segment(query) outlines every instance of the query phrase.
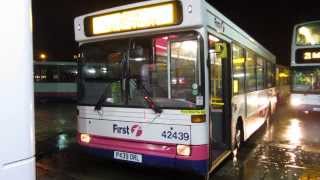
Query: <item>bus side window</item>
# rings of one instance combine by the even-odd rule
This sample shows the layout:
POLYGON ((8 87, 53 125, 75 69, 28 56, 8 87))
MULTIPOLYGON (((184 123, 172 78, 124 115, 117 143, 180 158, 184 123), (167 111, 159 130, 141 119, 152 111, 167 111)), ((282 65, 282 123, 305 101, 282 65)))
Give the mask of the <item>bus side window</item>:
POLYGON ((257 90, 262 90, 264 87, 264 72, 263 59, 259 57, 257 58, 257 62, 256 66, 257 65, 256 69, 257 73, 257 90))
POLYGON ((270 87, 274 86, 275 79, 274 76, 273 71, 273 67, 271 63, 267 61, 266 63, 267 71, 266 78, 267 76, 267 88, 272 88, 270 87))
POLYGON ((244 68, 245 62, 244 49, 239 46, 235 45, 234 44, 232 49, 233 53, 233 73, 233 94, 236 95, 244 93, 245 74, 245 72, 244 68))
POLYGON ((256 71, 256 58, 255 54, 251 51, 250 50, 246 50, 246 60, 245 64, 246 68, 246 86, 247 92, 251 92, 256 91, 257 84, 256 71))

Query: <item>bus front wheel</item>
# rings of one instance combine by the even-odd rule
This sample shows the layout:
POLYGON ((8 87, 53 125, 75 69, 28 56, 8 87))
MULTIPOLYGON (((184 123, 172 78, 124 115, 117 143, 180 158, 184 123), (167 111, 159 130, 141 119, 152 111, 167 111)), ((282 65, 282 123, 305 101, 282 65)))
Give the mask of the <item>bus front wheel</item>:
POLYGON ((240 122, 238 122, 236 128, 235 136, 234 139, 235 137, 234 142, 235 142, 233 155, 236 157, 239 152, 240 149, 242 145, 244 137, 243 130, 242 126, 240 122))

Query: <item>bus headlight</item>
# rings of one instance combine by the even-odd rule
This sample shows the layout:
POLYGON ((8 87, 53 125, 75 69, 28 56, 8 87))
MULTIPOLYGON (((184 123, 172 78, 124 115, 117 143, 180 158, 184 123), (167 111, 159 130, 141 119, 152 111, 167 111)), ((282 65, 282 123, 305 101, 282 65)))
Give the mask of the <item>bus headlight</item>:
POLYGON ((90 135, 88 134, 80 134, 80 141, 84 143, 88 143, 86 144, 90 143, 91 139, 90 135))
POLYGON ((291 97, 291 102, 290 100, 291 106, 292 106, 296 107, 302 104, 302 100, 300 98, 296 97, 291 97))
POLYGON ((188 145, 177 145, 177 155, 184 156, 190 156, 191 154, 191 147, 188 145))

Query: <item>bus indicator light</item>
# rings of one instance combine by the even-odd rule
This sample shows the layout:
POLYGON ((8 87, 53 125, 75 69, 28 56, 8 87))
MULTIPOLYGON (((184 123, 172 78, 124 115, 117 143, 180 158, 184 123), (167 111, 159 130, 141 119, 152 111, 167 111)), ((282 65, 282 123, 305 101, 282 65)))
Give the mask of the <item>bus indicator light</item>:
POLYGON ((136 8, 132 9, 113 12, 106 14, 88 17, 85 24, 86 24, 87 28, 86 34, 89 36, 93 36, 120 32, 124 32, 145 29, 167 26, 180 24, 182 17, 181 12, 181 8, 178 4, 178 2, 170 2, 168 3, 163 3, 155 5, 136 8))
POLYGON ((201 123, 205 122, 205 115, 192 115, 191 117, 192 123, 201 123))

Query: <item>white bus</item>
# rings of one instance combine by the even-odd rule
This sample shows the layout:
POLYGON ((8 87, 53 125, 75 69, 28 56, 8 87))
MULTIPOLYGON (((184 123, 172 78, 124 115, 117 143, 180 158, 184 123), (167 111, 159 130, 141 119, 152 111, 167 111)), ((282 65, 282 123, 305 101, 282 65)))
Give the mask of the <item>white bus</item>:
POLYGON ((79 43, 81 57, 78 64, 79 68, 78 130, 79 134, 78 139, 79 144, 92 153, 116 160, 159 167, 166 167, 192 171, 205 177, 233 151, 240 147, 241 142, 245 141, 264 124, 274 110, 276 102, 275 81, 275 56, 267 50, 205 1, 183 0, 179 1, 167 0, 153 0, 104 10, 77 17, 74 22, 75 38, 79 43))
POLYGON ((306 22, 295 26, 293 36, 291 57, 292 79, 292 83, 291 104, 293 108, 302 111, 306 113, 313 112, 320 112, 320 21, 313 21, 311 22, 306 22))
POLYGON ((77 68, 77 63, 69 61, 47 61, 43 62, 35 61, 34 64, 34 92, 36 100, 41 99, 66 99, 75 100, 77 96, 77 73, 78 75, 77 68))
POLYGON ((34 121, 33 86, 32 71, 32 59, 33 55, 32 50, 32 29, 31 0, 13 0, 11 1, 2 1, 0 8, 0 21, 3 23, 0 29, 0 46, 1 50, 0 57, 1 61, 0 80, 1 87, 0 94, 1 105, 0 110, 1 117, 0 118, 1 125, 0 126, 0 180, 16 180, 20 179, 27 180, 36 180, 35 161, 35 144, 34 121))

